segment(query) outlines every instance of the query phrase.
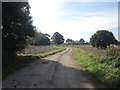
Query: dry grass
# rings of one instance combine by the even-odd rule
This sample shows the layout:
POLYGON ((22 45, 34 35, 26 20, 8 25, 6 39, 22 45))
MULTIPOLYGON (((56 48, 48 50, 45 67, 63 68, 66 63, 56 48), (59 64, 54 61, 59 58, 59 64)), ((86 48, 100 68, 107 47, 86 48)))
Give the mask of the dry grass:
POLYGON ((24 56, 29 55, 34 55, 43 53, 47 52, 58 49, 56 48, 51 47, 53 46, 29 46, 27 47, 23 50, 21 50, 23 51, 18 54, 21 55, 26 55, 24 56))
POLYGON ((94 47, 93 47, 90 45, 78 45, 80 46, 75 46, 75 48, 79 48, 81 50, 79 51, 85 52, 92 55, 98 55, 105 56, 106 55, 105 50, 98 49, 94 47))

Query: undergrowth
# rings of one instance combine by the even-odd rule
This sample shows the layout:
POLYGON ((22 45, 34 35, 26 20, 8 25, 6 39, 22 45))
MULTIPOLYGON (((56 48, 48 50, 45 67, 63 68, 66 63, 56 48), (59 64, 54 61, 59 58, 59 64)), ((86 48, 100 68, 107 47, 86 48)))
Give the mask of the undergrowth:
MULTIPOLYGON (((98 55, 91 55, 85 52, 80 51, 80 49, 74 48, 74 49, 76 60, 78 60, 80 65, 84 67, 86 70, 90 72, 97 77, 97 79, 101 81, 102 83, 108 87, 113 88, 120 87, 120 68, 119 70, 120 66, 120 56, 117 56, 113 54, 113 50, 114 51, 116 48, 115 49, 112 47, 110 47, 106 50, 107 55, 106 53, 106 56, 101 56, 101 57, 98 55), (110 49, 112 48, 112 50, 110 49), (109 56, 108 54, 109 52, 109 56)), ((114 53, 118 53, 116 52, 114 52, 114 53)))

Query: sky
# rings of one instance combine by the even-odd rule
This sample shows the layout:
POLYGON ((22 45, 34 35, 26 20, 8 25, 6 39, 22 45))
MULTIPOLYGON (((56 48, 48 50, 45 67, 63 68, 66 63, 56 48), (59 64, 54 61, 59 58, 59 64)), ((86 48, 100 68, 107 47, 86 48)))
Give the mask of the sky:
POLYGON ((118 38, 118 2, 97 2, 93 0, 88 2, 88 1, 70 0, 66 1, 60 0, 39 0, 35 1, 33 0, 29 0, 29 3, 31 7, 30 14, 33 18, 33 25, 37 27, 37 30, 42 32, 43 33, 47 33, 52 36, 55 32, 58 32, 64 36, 65 40, 69 38, 75 40, 79 40, 82 38, 87 42, 89 42, 91 36, 98 30, 108 30, 113 32, 113 33, 117 40, 118 38))

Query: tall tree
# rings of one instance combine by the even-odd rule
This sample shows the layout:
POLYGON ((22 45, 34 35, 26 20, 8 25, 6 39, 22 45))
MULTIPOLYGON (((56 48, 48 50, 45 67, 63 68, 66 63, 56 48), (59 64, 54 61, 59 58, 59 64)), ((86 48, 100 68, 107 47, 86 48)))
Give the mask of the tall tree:
POLYGON ((69 37, 66 41, 67 44, 73 45, 74 43, 75 42, 71 39, 69 37))
POLYGON ((53 40, 51 41, 57 44, 61 44, 64 43, 64 38, 59 32, 55 32, 52 37, 51 39, 53 40))
POLYGON ((79 41, 79 45, 80 43, 81 45, 85 43, 85 41, 82 37, 79 41))
POLYGON ((93 47, 102 48, 102 49, 106 49, 108 45, 109 46, 111 44, 116 44, 117 41, 114 36, 113 33, 106 30, 101 30, 97 31, 90 39, 90 42, 93 47))
POLYGON ((37 32, 37 30, 35 36, 33 40, 34 40, 34 44, 37 45, 50 45, 50 39, 48 37, 50 36, 48 34, 44 34, 40 32, 37 32))
POLYGON ((50 35, 46 33, 44 35, 48 37, 50 37, 50 35))
POLYGON ((2 36, 2 44, 3 48, 2 49, 3 61, 3 65, 6 65, 10 63, 11 61, 9 60, 13 60, 13 58, 16 54, 17 51, 19 51, 24 48, 27 44, 27 39, 29 35, 30 37, 34 36, 35 27, 32 24, 32 19, 29 15, 29 10, 30 6, 29 6, 28 2, 3 2, 2 5, 2 23, 3 27, 2 36))

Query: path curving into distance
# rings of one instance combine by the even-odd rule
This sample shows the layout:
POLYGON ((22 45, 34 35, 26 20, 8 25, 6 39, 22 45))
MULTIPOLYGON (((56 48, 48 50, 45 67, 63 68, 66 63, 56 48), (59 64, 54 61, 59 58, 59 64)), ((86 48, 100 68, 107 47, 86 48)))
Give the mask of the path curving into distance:
POLYGON ((72 48, 67 48, 67 49, 63 51, 53 55, 47 57, 40 60, 36 60, 36 61, 28 65, 27 67, 23 68, 16 72, 10 75, 4 80, 3 81, 3 88, 102 88, 103 86, 98 83, 92 75, 87 72, 82 68, 80 67, 78 62, 74 59, 74 55, 73 50, 72 48))

